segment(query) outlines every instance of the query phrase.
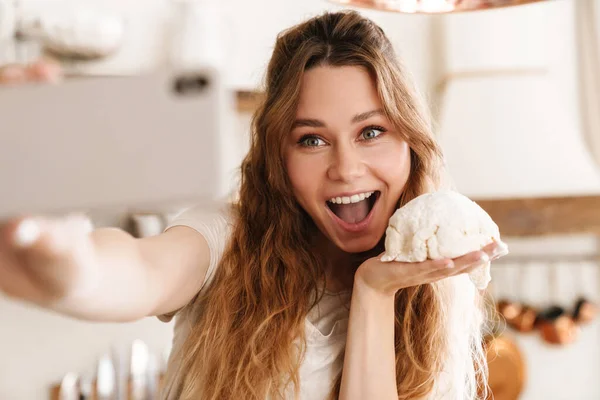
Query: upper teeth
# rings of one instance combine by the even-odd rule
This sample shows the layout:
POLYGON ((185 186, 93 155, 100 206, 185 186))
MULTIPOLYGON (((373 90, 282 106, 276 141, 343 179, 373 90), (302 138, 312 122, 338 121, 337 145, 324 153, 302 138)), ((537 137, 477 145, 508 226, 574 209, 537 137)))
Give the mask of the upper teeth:
POLYGON ((328 200, 330 202, 336 204, 347 204, 356 203, 370 197, 374 192, 375 191, 370 191, 372 192, 368 192, 357 194, 355 194, 349 197, 344 196, 342 197, 335 197, 328 200))

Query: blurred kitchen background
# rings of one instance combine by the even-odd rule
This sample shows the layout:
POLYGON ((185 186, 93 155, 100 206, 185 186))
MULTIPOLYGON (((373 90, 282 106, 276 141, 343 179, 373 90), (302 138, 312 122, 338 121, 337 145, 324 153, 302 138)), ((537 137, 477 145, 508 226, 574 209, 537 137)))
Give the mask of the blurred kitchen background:
MULTIPOLYGON (((498 223, 512 253, 493 266, 490 300, 495 302, 508 323, 499 322, 489 343, 496 355, 490 359, 497 399, 600 400, 600 322, 595 316, 594 303, 600 302, 600 11, 600 0, 555 0, 504 8, 456 14, 420 15, 360 9, 384 28, 433 111, 437 132, 458 190, 480 203, 498 223)), ((70 46, 89 53, 86 60, 69 58, 60 60, 71 77, 138 75, 175 62, 186 64, 206 56, 202 49, 221 59, 227 85, 237 98, 236 140, 230 142, 232 163, 239 162, 247 147, 250 116, 260 97, 262 76, 277 33, 293 24, 327 9, 334 10, 343 6, 322 0, 215 0, 211 1, 125 0, 0 0, 0 62, 31 61, 47 46, 57 55, 70 46), (35 39, 19 35, 9 26, 16 16, 23 31, 36 32, 35 39)), ((128 324, 107 324, 79 322, 0 298, 0 400, 50 399, 51 388, 72 372, 87 381, 95 376, 100 358, 110 355, 115 368, 126 371, 133 353, 142 351, 142 362, 160 373, 169 350, 173 326, 151 318, 128 324)), ((140 236, 157 234, 176 210, 149 212, 125 208, 92 212, 96 226, 120 226, 140 236)))

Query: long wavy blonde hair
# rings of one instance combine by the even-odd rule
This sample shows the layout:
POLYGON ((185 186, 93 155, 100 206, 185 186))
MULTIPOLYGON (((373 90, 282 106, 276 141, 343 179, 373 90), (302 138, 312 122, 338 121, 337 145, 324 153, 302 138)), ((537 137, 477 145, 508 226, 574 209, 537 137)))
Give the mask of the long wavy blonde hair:
MULTIPOLYGON (((241 183, 238 202, 234 205, 235 225, 213 282, 195 298, 196 320, 180 354, 182 377, 176 391, 179 399, 227 400, 257 400, 286 398, 290 386, 299 395, 299 369, 305 349, 304 321, 309 311, 320 299, 325 278, 325 261, 322 255, 315 254, 310 243, 317 227, 294 199, 285 169, 282 146, 295 118, 301 83, 305 71, 316 66, 360 66, 372 75, 386 115, 410 146, 412 166, 408 183, 397 205, 402 205, 419 195, 439 187, 439 173, 443 167, 441 152, 433 137, 429 117, 414 91, 389 41, 380 27, 353 11, 321 14, 279 34, 267 71, 264 101, 253 117, 251 147, 241 166, 241 183)), ((395 330, 397 386, 400 399, 418 399, 437 393, 444 398, 476 399, 478 384, 485 381, 485 364, 481 340, 482 310, 480 296, 463 276, 400 290, 396 296, 396 317, 395 330)), ((380 245, 375 250, 357 256, 355 268, 367 257, 382 250, 380 245)), ((331 398, 338 398, 341 376, 332 385, 331 398)))

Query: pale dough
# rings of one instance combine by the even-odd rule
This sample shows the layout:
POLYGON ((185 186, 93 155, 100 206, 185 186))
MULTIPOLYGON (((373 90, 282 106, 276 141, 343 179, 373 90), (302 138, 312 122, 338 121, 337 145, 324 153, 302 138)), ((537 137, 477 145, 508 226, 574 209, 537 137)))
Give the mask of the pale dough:
MULTIPOLYGON (((498 227, 487 213, 476 203, 460 193, 453 191, 445 190, 436 192, 424 194, 412 200, 396 211, 391 217, 386 231, 385 252, 381 260, 387 262, 395 261, 406 262, 422 262, 428 259, 455 258, 480 249, 495 240, 500 241, 500 235, 498 227)), ((471 272, 469 276, 474 285, 479 289, 485 289, 491 280, 490 269, 490 262, 485 265, 471 272)))

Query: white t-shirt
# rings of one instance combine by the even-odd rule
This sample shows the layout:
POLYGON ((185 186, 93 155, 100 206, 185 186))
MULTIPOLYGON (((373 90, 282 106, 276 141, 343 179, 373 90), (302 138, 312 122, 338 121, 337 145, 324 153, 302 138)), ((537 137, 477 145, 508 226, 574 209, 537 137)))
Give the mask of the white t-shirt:
MULTIPOLYGON (((327 291, 319 304, 310 311, 305 321, 306 337, 306 354, 300 369, 300 400, 315 400, 326 399, 337 376, 341 372, 348 325, 350 292, 335 294, 327 291)), ((209 212, 203 207, 192 207, 185 210, 173 219, 166 229, 175 226, 186 226, 192 228, 204 236, 210 250, 210 265, 200 291, 205 289, 212 281, 231 232, 231 217, 225 207, 209 212)), ((176 315, 172 353, 174 356, 186 340, 192 326, 193 316, 193 308, 191 303, 178 311, 167 315, 158 316, 160 320, 167 322, 176 315)), ((176 371, 175 378, 165 382, 165 390, 162 397, 168 400, 176 400, 176 390, 183 373, 179 368, 179 360, 171 356, 168 369, 176 371)))

